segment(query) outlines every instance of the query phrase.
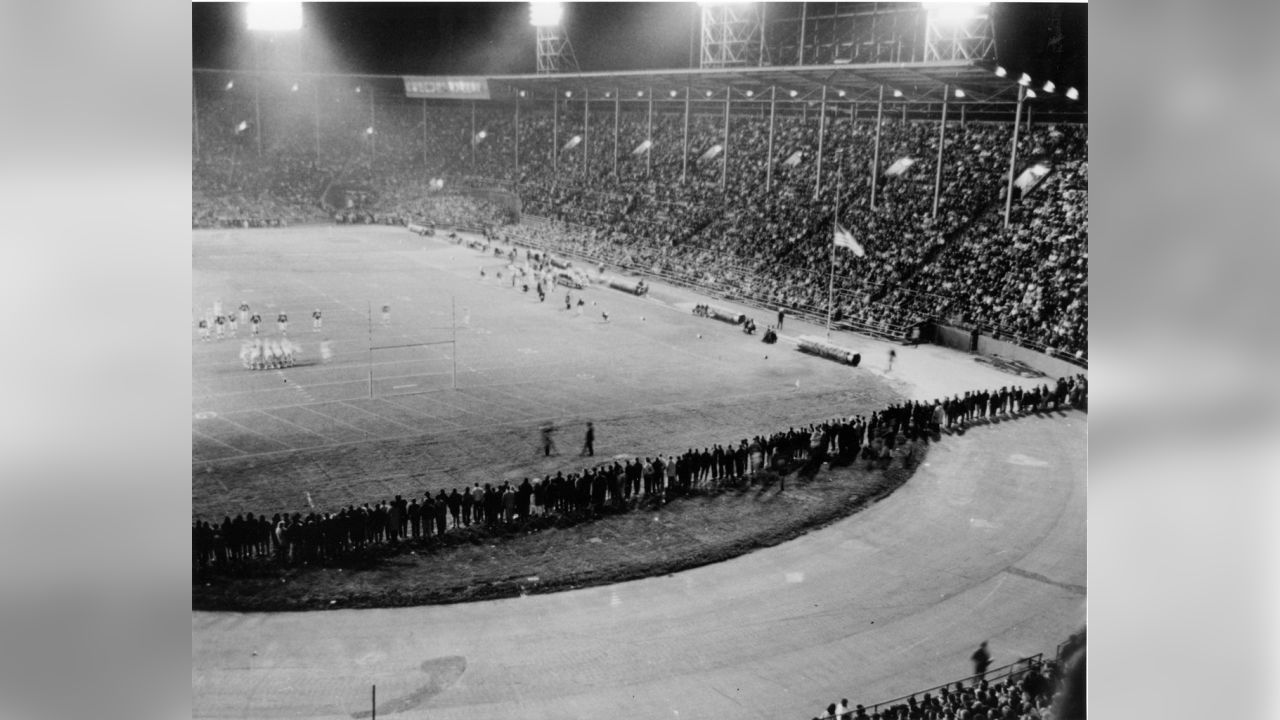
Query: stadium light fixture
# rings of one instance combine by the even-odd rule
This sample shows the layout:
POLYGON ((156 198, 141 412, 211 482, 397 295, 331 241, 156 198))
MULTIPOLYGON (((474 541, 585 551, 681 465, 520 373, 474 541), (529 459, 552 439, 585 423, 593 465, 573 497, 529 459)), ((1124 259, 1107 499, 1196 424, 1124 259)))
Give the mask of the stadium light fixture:
POLYGON ((238 134, 245 131, 248 127, 247 121, 242 121, 235 127, 235 133, 238 134))
POLYGON ((297 92, 299 89, 299 84, 295 82, 295 83, 292 84, 291 89, 292 92, 297 92))
POLYGON ((749 89, 745 92, 746 97, 753 97, 754 95, 754 91, 749 89))
POLYGON ((526 91, 522 90, 518 92, 520 97, 525 97, 526 95, 526 91))
POLYGON ((966 97, 966 93, 961 89, 957 88, 954 93, 955 98, 962 98, 966 97))
POLYGON ((1018 80, 1019 84, 1024 86, 1029 86, 1032 80, 1028 74, 1023 72, 1018 80))
POLYGON ((899 98, 903 97, 903 93, 901 90, 895 89, 893 92, 893 97, 898 98, 899 98))
POLYGON ((846 91, 844 90, 839 90, 837 93, 838 97, 842 98, 846 96, 846 91))
POLYGON ((710 98, 713 94, 713 91, 709 90, 707 91, 706 92, 706 97, 710 98))
POLYGON ((951 25, 958 26, 970 21, 984 16, 990 3, 985 2, 971 3, 943 2, 928 2, 923 4, 929 15, 929 20, 935 24, 951 25))
POLYGON ((561 22, 563 14, 563 5, 559 2, 530 2, 530 24, 536 27, 551 27, 558 26, 561 22))
POLYGON ((356 94, 357 93, 361 93, 362 91, 362 86, 357 85, 355 89, 356 94))
POLYGON ((670 90, 669 93, 670 97, 674 98, 677 97, 678 92, 675 90, 670 90))
POLYGON ((225 90, 229 91, 233 89, 235 84, 233 80, 227 83, 225 87, 225 90))
POLYGON ((246 17, 248 30, 271 31, 294 31, 302 28, 302 2, 250 2, 247 7, 246 17))
POLYGON ((565 93, 564 93, 566 98, 571 98, 572 96, 572 91, 565 91, 565 93))
POLYGON ((604 95, 605 98, 611 98, 611 93, 610 91, 606 91, 604 95))
POLYGON ((1048 93, 1052 93, 1056 90, 1056 85, 1051 81, 1046 81, 1042 88, 1044 92, 1048 93))
POLYGON ((487 131, 483 130, 482 130, 477 134, 478 138, 478 139, 482 140, 486 138, 487 136, 487 131))
POLYGON ((1079 91, 1074 87, 1070 87, 1065 93, 1067 98, 1074 101, 1079 99, 1079 91))
POLYGON ((644 93, 644 91, 637 91, 636 95, 638 96, 636 97, 643 97, 644 93))
POLYGON ((1007 70, 1002 66, 997 66, 995 70, 995 75, 1002 78, 1007 76, 1007 70))
POLYGON ((1025 92, 1025 97, 1028 99, 1033 99, 1037 97, 1037 93, 1032 88, 1027 88, 1025 92))
POLYGON ((366 128, 365 134, 369 136, 373 135, 374 133, 374 127, 370 126, 366 128))
POLYGON ((789 96, 793 98, 797 96, 798 94, 799 93, 795 90, 790 90, 789 92, 789 96))

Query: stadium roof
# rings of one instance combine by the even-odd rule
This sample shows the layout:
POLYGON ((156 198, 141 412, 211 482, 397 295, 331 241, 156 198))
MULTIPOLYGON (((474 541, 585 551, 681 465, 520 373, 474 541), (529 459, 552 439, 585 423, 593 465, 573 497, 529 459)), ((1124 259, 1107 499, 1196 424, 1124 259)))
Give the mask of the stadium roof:
MULTIPOLYGON (((646 98, 650 89, 657 98, 670 99, 673 89, 681 101, 687 86, 696 99, 723 99, 728 87, 735 101, 751 98, 767 101, 771 87, 777 87, 779 100, 809 101, 821 99, 823 86, 828 87, 827 101, 876 101, 881 86, 885 87, 886 99, 898 103, 939 103, 949 91, 950 102, 984 106, 1013 105, 1017 102, 1018 83, 1013 76, 997 77, 994 63, 980 60, 926 63, 892 63, 746 67, 703 69, 488 76, 491 94, 496 100, 525 91, 525 97, 546 98, 566 92, 587 91, 593 99, 617 92, 624 99, 646 98), (957 97, 955 91, 962 90, 964 97, 957 97)), ((1062 88, 1055 93, 1039 93, 1037 105, 1055 107, 1075 115, 1086 112, 1082 103, 1065 99, 1062 88)))

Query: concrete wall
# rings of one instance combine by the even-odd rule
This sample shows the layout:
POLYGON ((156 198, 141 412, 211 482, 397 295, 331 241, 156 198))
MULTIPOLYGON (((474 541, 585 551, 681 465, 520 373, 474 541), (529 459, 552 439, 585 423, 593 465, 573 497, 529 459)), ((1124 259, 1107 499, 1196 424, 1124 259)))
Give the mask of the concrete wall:
MULTIPOLYGON (((1038 351, 980 334, 978 335, 976 352, 983 355, 998 355, 1002 358, 1021 361, 1053 378, 1089 373, 1087 369, 1050 356, 1038 351)), ((965 352, 972 352, 972 330, 935 323, 922 333, 922 340, 965 352)))

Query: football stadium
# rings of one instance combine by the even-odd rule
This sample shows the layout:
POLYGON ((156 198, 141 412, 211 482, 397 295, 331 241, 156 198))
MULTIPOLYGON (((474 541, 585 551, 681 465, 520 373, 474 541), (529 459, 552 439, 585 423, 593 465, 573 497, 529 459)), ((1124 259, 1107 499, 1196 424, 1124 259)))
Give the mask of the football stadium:
POLYGON ((1088 209, 1087 6, 1073 3, 703 3, 199 4, 193 7, 192 130, 192 708, 194 717, 586 718, 611 713, 637 718, 1084 718, 1088 368, 1088 209))

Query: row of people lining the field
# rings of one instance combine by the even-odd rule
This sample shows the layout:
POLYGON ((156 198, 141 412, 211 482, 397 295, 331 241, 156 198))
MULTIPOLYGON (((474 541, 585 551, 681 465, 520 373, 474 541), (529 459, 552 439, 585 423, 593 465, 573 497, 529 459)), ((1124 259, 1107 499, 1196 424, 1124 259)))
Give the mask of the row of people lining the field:
MULTIPOLYGON (((542 516, 566 516, 582 519, 652 503, 663 503, 686 494, 751 480, 766 470, 785 473, 803 464, 814 470, 826 459, 848 464, 862 460, 870 467, 885 468, 908 452, 911 443, 934 434, 979 421, 1087 405, 1087 379, 1079 376, 1059 380, 1054 387, 1004 387, 997 390, 969 392, 929 403, 913 402, 892 405, 867 417, 854 416, 741 440, 738 444, 720 445, 684 453, 606 464, 566 475, 562 472, 517 484, 486 485, 446 493, 443 489, 408 501, 397 495, 396 500, 350 507, 334 512, 278 513, 269 520, 262 514, 224 518, 220 525, 200 519, 193 526, 194 567, 222 566, 251 558, 274 557, 285 562, 322 562, 368 547, 436 537, 470 526, 494 527, 542 516)), ((582 454, 595 454, 593 429, 582 454)), ((544 448, 553 455, 554 445, 544 427, 544 448)))
POLYGON ((867 709, 860 705, 851 705, 847 699, 828 705, 813 720, 1068 720, 1083 719, 1083 698, 1076 695, 1083 690, 1067 680, 1066 675, 1075 671, 1063 663, 1079 662, 1073 655, 1064 655, 1061 660, 1031 661, 1026 669, 1017 670, 993 682, 982 678, 969 678, 969 684, 959 681, 922 694, 918 700, 914 694, 903 702, 867 709))

